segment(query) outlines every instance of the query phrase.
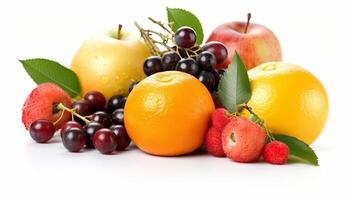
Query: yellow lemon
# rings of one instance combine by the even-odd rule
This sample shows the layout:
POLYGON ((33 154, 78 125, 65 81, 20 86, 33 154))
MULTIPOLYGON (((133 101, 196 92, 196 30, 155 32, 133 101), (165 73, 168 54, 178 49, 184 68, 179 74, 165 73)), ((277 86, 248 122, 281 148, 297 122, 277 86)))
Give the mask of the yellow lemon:
POLYGON ((253 69, 248 72, 251 83, 252 91, 252 96, 248 104, 266 123, 268 128, 274 133, 280 133, 295 137, 303 141, 309 145, 316 140, 324 127, 327 120, 329 107, 327 94, 321 82, 311 73, 298 65, 282 62, 270 62, 261 65, 253 69))

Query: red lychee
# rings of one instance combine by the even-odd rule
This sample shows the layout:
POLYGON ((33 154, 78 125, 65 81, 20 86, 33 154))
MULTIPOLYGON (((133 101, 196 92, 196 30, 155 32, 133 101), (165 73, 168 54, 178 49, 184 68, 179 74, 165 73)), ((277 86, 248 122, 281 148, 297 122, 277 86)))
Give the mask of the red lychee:
POLYGON ((265 144, 266 135, 261 127, 255 123, 249 120, 245 119, 238 119, 240 120, 235 119, 230 121, 225 127, 222 134, 223 149, 227 157, 234 161, 239 162, 247 163, 248 162, 254 162, 258 160, 261 154, 265 144))
POLYGON ((31 123, 39 119, 43 119, 48 120, 52 122, 56 122, 55 127, 58 130, 62 125, 64 123, 70 119, 71 115, 69 112, 65 111, 62 117, 61 116, 62 111, 55 111, 56 109, 54 107, 56 104, 61 103, 70 108, 72 105, 71 99, 65 91, 55 84, 51 83, 44 83, 37 86, 29 95, 26 100, 22 109, 22 121, 26 129, 30 128, 31 123), (58 123, 56 121, 59 119, 58 123))

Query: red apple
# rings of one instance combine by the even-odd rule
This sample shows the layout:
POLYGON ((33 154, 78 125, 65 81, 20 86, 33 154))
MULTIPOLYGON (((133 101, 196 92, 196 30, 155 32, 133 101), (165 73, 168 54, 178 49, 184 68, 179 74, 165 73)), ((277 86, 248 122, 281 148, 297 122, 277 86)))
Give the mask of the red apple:
POLYGON ((220 63, 215 67, 220 68, 226 68, 230 62, 234 55, 234 52, 237 51, 241 57, 247 69, 253 68, 263 63, 274 61, 280 61, 282 57, 281 49, 280 44, 277 38, 271 30, 264 26, 259 24, 249 23, 251 16, 249 12, 247 22, 229 22, 221 25, 214 29, 207 42, 214 41, 218 41, 224 44, 228 51, 228 55, 224 63, 220 63))

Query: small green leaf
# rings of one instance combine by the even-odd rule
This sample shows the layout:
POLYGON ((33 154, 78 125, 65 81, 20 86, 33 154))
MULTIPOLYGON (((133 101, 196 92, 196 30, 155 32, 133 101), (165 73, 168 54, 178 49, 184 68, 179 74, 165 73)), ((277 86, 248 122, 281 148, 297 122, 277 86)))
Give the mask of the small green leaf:
POLYGON ((251 96, 251 91, 249 79, 245 66, 237 52, 235 52, 234 56, 230 64, 221 79, 218 86, 218 96, 221 103, 225 108, 231 112, 237 112, 237 106, 248 102, 251 96))
POLYGON ((55 83, 67 92, 71 97, 75 97, 80 94, 80 86, 78 78, 75 73, 71 70, 63 66, 57 62, 46 59, 36 58, 37 59, 19 60, 31 78, 38 84, 49 82, 55 83))
POLYGON ((195 15, 188 11, 183 9, 175 8, 167 8, 167 12, 168 20, 169 23, 172 23, 172 27, 171 27, 174 32, 179 28, 183 26, 188 26, 194 29, 197 35, 197 44, 200 45, 203 41, 204 37, 203 30, 202 26, 199 20, 195 15))
POLYGON ((275 139, 284 143, 289 147, 289 154, 307 162, 313 165, 319 166, 317 156, 311 147, 302 141, 294 137, 289 136, 280 134, 274 134, 273 136, 275 139))

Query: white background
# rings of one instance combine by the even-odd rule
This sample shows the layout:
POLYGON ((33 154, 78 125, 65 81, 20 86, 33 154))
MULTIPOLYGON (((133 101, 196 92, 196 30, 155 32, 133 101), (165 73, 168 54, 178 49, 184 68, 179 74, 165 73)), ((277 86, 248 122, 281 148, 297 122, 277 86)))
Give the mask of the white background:
POLYGON ((349 152, 349 88, 350 84, 348 59, 350 54, 349 9, 345 1, 272 1, 219 1, 131 1, 101 1, 1 1, 0 6, 0 59, 1 113, 0 142, 0 199, 124 199, 128 198, 177 199, 216 199, 220 197, 234 199, 268 198, 273 199, 311 199, 321 198, 349 199, 349 152), (119 22, 131 27, 134 20, 143 21, 149 15, 165 21, 165 6, 186 8, 196 14, 201 20, 207 37, 215 26, 227 21, 244 20, 247 12, 252 12, 252 22, 263 24, 272 29, 280 40, 285 60, 299 64, 311 71, 322 81, 328 93, 330 102, 330 113, 328 123, 321 136, 312 146, 319 155, 320 167, 294 163, 282 166, 274 166, 263 163, 249 164, 238 164, 225 159, 220 159, 205 155, 195 155, 172 158, 154 157, 133 149, 116 155, 106 156, 93 151, 76 154, 67 153, 57 137, 51 144, 37 144, 32 141, 21 123, 21 107, 26 97, 35 85, 26 74, 17 59, 40 57, 50 58, 68 66, 73 55, 84 39, 105 28, 116 27, 119 22))

